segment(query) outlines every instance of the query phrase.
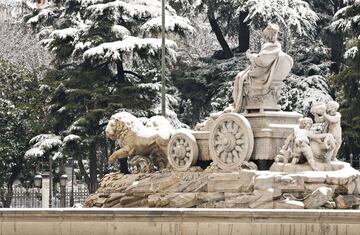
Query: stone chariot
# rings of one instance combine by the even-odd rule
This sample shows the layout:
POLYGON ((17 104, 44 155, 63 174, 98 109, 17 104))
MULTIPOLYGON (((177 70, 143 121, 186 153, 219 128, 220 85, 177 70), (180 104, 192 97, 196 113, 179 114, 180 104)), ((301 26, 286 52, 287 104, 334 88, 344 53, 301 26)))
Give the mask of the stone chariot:
MULTIPOLYGON (((273 160, 286 138, 293 130, 301 115, 294 112, 282 112, 277 104, 281 87, 285 78, 290 71, 293 64, 292 58, 280 50, 280 46, 273 38, 269 38, 262 48, 259 54, 246 53, 252 65, 238 74, 235 80, 233 94, 234 104, 223 112, 212 114, 206 122, 197 126, 193 132, 178 132, 171 137, 168 146, 168 159, 171 166, 177 171, 186 171, 198 161, 212 160, 222 170, 232 170, 238 168, 245 162, 252 160, 273 160)), ((270 31, 265 33, 271 37, 276 34, 271 27, 268 27, 270 31)))
POLYGON ((168 146, 168 159, 170 164, 175 170, 182 171, 186 171, 192 166, 196 164, 198 160, 204 161, 213 160, 220 168, 225 170, 237 168, 245 161, 249 161, 253 151, 254 143, 254 138, 250 123, 243 115, 236 113, 226 113, 220 115, 212 124, 206 127, 203 131, 179 132, 173 135, 170 140, 168 146))

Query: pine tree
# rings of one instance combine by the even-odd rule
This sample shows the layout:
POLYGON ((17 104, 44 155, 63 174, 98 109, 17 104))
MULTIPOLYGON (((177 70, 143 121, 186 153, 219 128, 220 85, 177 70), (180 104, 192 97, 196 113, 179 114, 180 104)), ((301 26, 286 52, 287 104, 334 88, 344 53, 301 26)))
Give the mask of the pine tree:
MULTIPOLYGON (((100 146, 105 143, 104 129, 107 119, 116 111, 125 109, 138 116, 151 116, 160 113, 160 81, 159 77, 161 41, 158 37, 161 29, 161 2, 140 0, 86 1, 71 0, 73 1, 57 1, 40 10, 35 9, 32 15, 26 19, 38 33, 44 43, 55 55, 54 63, 56 70, 49 73, 46 79, 47 84, 54 88, 48 105, 53 126, 53 132, 59 135, 75 134, 81 137, 80 147, 75 155, 84 158, 89 157, 90 175, 85 174, 81 159, 78 159, 90 192, 95 192, 97 185, 98 164, 97 156, 108 147, 100 146)), ((168 5, 166 9, 167 19, 166 28, 168 37, 176 39, 194 31, 189 21, 185 18, 178 16, 173 8, 168 5)), ((168 39, 166 43, 167 59, 169 66, 176 58, 176 43, 168 39)), ((176 115, 171 110, 171 106, 176 104, 176 100, 168 93, 168 112, 175 123, 176 115)))
POLYGON ((250 24, 253 30, 257 30, 265 28, 268 22, 276 23, 280 26, 285 50, 287 50, 296 37, 303 36, 310 38, 310 40, 316 31, 316 22, 318 18, 317 14, 312 10, 307 2, 302 0, 249 0, 244 2, 243 0, 234 0, 237 6, 237 12, 248 12, 248 14, 244 21, 248 21, 250 24))
POLYGON ((347 158, 351 152, 356 156, 359 156, 360 152, 360 104, 360 22, 360 1, 350 0, 344 2, 345 6, 336 12, 331 28, 335 31, 339 31, 344 34, 345 38, 344 45, 346 49, 344 56, 345 63, 341 72, 332 78, 337 94, 337 100, 341 102, 340 109, 342 116, 343 139, 342 154, 347 158))
POLYGON ((33 135, 38 134, 46 124, 41 122, 44 116, 41 107, 41 100, 42 98, 39 92, 33 92, 38 90, 38 79, 35 72, 30 72, 20 66, 17 66, 7 61, 0 59, 0 150, 0 183, 1 199, 4 207, 9 207, 12 199, 12 188, 13 184, 16 179, 25 180, 32 180, 35 173, 28 166, 34 162, 25 160, 24 155, 29 146, 29 141, 33 135), (7 189, 7 195, 3 195, 4 187, 7 189))

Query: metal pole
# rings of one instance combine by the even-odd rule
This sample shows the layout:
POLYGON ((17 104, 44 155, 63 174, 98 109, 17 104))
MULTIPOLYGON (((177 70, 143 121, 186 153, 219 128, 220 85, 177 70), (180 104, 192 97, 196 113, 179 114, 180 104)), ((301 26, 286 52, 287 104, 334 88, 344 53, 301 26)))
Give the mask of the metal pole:
POLYGON ((165 0, 162 0, 162 46, 161 65, 161 72, 162 90, 162 101, 161 105, 162 109, 162 114, 165 118, 166 114, 166 108, 165 89, 165 0))
POLYGON ((72 165, 72 170, 71 175, 72 173, 71 179, 72 177, 71 182, 72 180, 71 184, 71 188, 70 203, 70 207, 73 207, 74 205, 74 158, 73 156, 71 161, 72 165))
POLYGON ((66 196, 66 186, 60 186, 60 206, 61 208, 65 208, 66 206, 66 198, 65 200, 66 196))
POLYGON ((53 183, 52 179, 53 181, 52 166, 52 156, 49 156, 49 208, 52 208, 53 187, 53 183))

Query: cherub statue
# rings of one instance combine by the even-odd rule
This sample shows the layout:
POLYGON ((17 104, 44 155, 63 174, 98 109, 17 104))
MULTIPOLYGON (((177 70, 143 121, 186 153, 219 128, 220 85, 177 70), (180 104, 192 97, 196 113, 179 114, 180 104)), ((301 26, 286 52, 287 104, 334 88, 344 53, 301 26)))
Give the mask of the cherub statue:
POLYGON ((287 137, 284 145, 275 159, 276 162, 280 162, 287 163, 291 161, 291 164, 297 164, 301 157, 306 157, 305 158, 313 170, 317 171, 318 169, 315 164, 316 160, 322 162, 327 162, 328 156, 334 148, 334 143, 335 141, 332 135, 328 133, 317 133, 312 130, 313 120, 310 118, 299 118, 299 126, 295 128, 293 133, 287 137))
POLYGON ((309 164, 313 170, 317 171, 318 170, 316 166, 312 150, 310 146, 310 138, 315 138, 320 137, 310 131, 311 125, 312 127, 313 122, 311 118, 299 118, 299 126, 296 128, 294 128, 294 132, 287 138, 284 145, 280 151, 280 154, 276 156, 275 161, 280 162, 288 163, 291 158, 291 163, 294 164, 298 163, 300 158, 304 156, 309 164))
POLYGON ((326 133, 331 134, 334 138, 335 142, 333 151, 331 155, 331 160, 336 160, 336 158, 338 151, 341 146, 342 140, 341 118, 341 114, 338 112, 339 104, 334 101, 330 101, 326 103, 327 104, 322 103, 314 105, 311 109, 311 113, 314 115, 315 119, 316 122, 321 123, 323 124, 321 130, 322 133, 326 133))
POLYGON ((335 140, 335 148, 332 155, 331 160, 336 160, 337 153, 341 146, 342 142, 342 138, 341 117, 341 113, 337 112, 339 108, 339 104, 334 101, 330 101, 326 103, 326 113, 323 114, 325 124, 323 132, 332 134, 335 140))
POLYGON ((269 23, 267 27, 263 31, 263 36, 264 42, 259 53, 255 54, 251 53, 247 50, 246 55, 250 61, 251 65, 246 69, 237 75, 234 82, 233 97, 234 102, 232 107, 233 111, 238 113, 242 111, 243 107, 243 101, 246 94, 244 94, 244 81, 249 81, 251 88, 265 90, 269 88, 273 80, 277 80, 282 81, 289 72, 293 64, 292 58, 282 52, 280 43, 277 40, 277 35, 279 31, 279 27, 275 24, 269 23))

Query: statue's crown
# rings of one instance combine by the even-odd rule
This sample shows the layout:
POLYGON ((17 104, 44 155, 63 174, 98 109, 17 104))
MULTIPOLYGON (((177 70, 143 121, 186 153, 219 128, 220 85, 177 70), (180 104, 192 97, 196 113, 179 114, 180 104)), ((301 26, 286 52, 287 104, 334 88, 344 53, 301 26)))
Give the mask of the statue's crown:
POLYGON ((279 26, 276 24, 270 23, 269 22, 266 28, 266 29, 272 33, 276 33, 275 34, 279 32, 279 26))

